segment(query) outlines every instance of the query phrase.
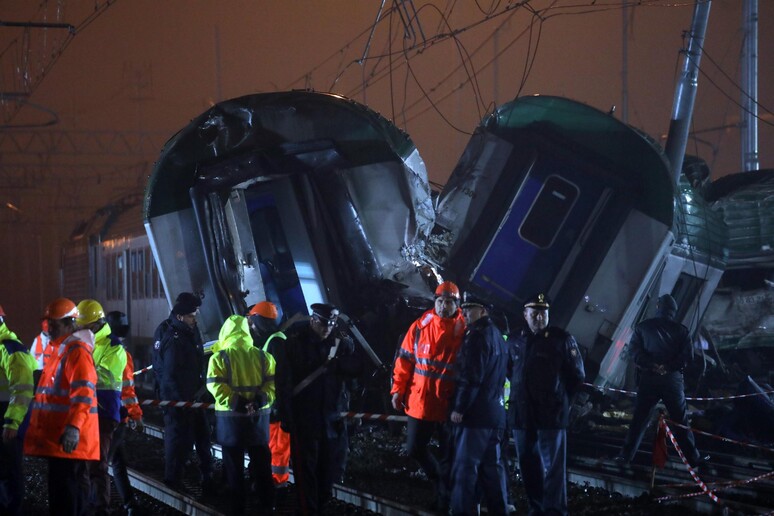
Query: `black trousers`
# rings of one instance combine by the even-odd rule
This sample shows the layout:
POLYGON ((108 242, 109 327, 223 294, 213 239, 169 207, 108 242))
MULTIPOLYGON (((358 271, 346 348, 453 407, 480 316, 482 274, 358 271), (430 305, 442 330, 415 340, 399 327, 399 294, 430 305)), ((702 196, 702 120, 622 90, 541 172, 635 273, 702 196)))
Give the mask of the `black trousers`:
POLYGON ((129 430, 126 423, 121 423, 114 431, 108 458, 109 464, 113 471, 113 480, 122 502, 125 506, 133 501, 133 491, 128 477, 126 456, 124 442, 126 438, 126 434, 129 430))
POLYGON ((454 515, 476 514, 476 506, 480 498, 479 491, 483 494, 489 514, 503 515, 507 513, 507 498, 506 475, 501 450, 504 428, 484 428, 457 426, 454 431, 454 458, 451 474, 451 508, 454 515))
POLYGON ((88 514, 89 479, 87 469, 87 462, 94 462, 84 460, 66 459, 55 457, 48 457, 48 479, 49 515, 54 516, 64 515, 71 516, 80 516, 88 514))
POLYGON ((406 451, 408 456, 418 461, 426 476, 436 483, 437 493, 439 500, 443 505, 447 505, 449 501, 449 488, 452 457, 452 444, 451 429, 448 423, 416 419, 409 416, 407 423, 407 432, 406 451), (439 445, 439 458, 435 457, 428 448, 428 443, 436 431, 438 435, 439 445))
POLYGON ((200 464, 202 480, 206 482, 212 478, 212 462, 210 432, 210 426, 203 411, 194 409, 178 408, 168 408, 164 415, 165 482, 177 482, 181 480, 182 470, 193 445, 195 445, 200 464))
POLYGON ((566 444, 566 429, 529 429, 514 429, 514 435, 518 456, 518 462, 528 501, 528 515, 568 515, 567 502, 566 444))
MULTIPOLYGON (((659 400, 663 400, 670 418, 688 427, 683 375, 680 371, 662 375, 644 374, 640 377, 633 418, 620 454, 629 462, 633 459, 645 433, 652 409, 657 404, 659 400)), ((672 429, 689 462, 694 463, 700 455, 696 447, 692 432, 677 428, 672 429)))
POLYGON ((118 421, 100 415, 99 419, 100 461, 87 461, 87 468, 90 481, 90 493, 89 497, 90 513, 97 515, 108 514, 110 503, 110 492, 111 488, 109 471, 108 466, 109 462, 109 454, 114 431, 118 425, 118 421))
POLYGON ((344 471, 348 449, 348 437, 345 427, 337 437, 332 438, 295 431, 291 435, 291 457, 298 501, 301 514, 308 515, 316 515, 321 513, 323 505, 332 497, 332 488, 335 482, 339 481, 344 471))
POLYGON ((8 443, 0 442, 0 514, 7 514, 12 516, 16 516, 22 514, 21 510, 24 493, 23 450, 23 442, 18 436, 8 443))
POLYGON ((247 491, 244 470, 244 456, 246 451, 251 459, 248 467, 251 481, 255 483, 260 503, 258 514, 270 514, 274 505, 274 489, 271 470, 271 454, 268 444, 250 447, 222 446, 224 472, 231 496, 230 507, 230 514, 243 514, 245 509, 247 491))

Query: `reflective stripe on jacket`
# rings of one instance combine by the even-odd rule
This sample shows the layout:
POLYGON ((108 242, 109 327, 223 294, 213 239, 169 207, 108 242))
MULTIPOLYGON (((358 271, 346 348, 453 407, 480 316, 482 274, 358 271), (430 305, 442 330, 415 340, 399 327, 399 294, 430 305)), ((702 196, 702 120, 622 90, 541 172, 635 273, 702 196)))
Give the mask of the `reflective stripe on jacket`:
POLYGON ((454 363, 464 335, 465 325, 460 309, 453 318, 440 318, 432 308, 426 312, 411 325, 403 341, 395 362, 391 394, 399 393, 405 405, 406 414, 417 419, 433 421, 445 421, 449 415, 449 404, 454 391, 454 363))
POLYGON ((24 345, 17 340, 4 339, 0 348, 0 404, 5 408, 3 418, 3 427, 14 430, 18 429, 27 412, 28 408, 33 397, 33 372, 35 368, 35 361, 24 345))
POLYGON ((95 344, 93 353, 93 357, 97 375, 97 392, 99 415, 117 421, 121 420, 120 412, 121 404, 122 378, 127 361, 125 350, 118 339, 111 336, 112 332, 109 324, 105 323, 101 329, 94 335, 95 344))
POLYGON ((136 394, 134 386, 134 368, 133 359, 130 353, 126 350, 126 366, 123 372, 122 379, 121 400, 122 408, 126 410, 128 417, 122 419, 129 419, 138 420, 142 418, 143 413, 136 394))
POLYGON ((99 439, 96 392, 97 376, 92 356, 93 344, 93 334, 87 330, 80 330, 68 336, 61 337, 52 343, 55 349, 62 350, 46 364, 31 406, 31 415, 30 426, 25 439, 24 452, 29 455, 56 457, 70 459, 99 460, 99 439), (80 430, 80 440, 75 450, 69 454, 64 452, 59 440, 68 424, 80 430))
POLYGON ((220 350, 210 358, 207 376, 207 387, 216 400, 215 410, 219 412, 227 412, 243 416, 234 412, 239 397, 253 402, 262 392, 261 409, 267 412, 275 397, 274 375, 275 371, 275 360, 271 355, 253 346, 247 319, 241 316, 232 315, 225 322, 219 334, 220 350))
POLYGON ((266 340, 262 348, 263 352, 269 352, 269 346, 271 341, 275 338, 277 338, 281 340, 287 340, 287 336, 282 332, 281 331, 277 331, 269 336, 266 340))
POLYGON ((207 375, 207 388, 212 394, 215 400, 215 412, 217 420, 217 441, 226 446, 249 446, 268 443, 269 435, 269 411, 275 397, 275 360, 271 355, 254 346, 246 317, 232 314, 224 323, 219 334, 220 351, 210 357, 207 375), (247 414, 245 410, 238 410, 240 403, 246 402, 259 403, 254 414, 247 414))
POLYGON ((42 370, 45 364, 45 362, 50 356, 45 353, 48 347, 50 339, 47 333, 41 332, 36 337, 32 344, 31 349, 32 355, 36 362, 36 370, 42 370))

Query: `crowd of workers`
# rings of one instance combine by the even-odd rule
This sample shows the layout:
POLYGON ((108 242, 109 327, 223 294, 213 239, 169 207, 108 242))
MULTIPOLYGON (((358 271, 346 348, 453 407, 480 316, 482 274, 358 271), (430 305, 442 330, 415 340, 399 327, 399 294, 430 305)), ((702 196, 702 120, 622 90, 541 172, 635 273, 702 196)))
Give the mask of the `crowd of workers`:
MULTIPOLYGON (((436 288, 434 305, 409 326, 395 360, 390 394, 393 408, 407 415, 406 451, 436 485, 435 510, 443 514, 473 514, 482 502, 491 514, 507 514, 509 510, 506 445, 512 431, 530 514, 567 514, 566 434, 572 397, 586 377, 580 351, 573 335, 549 324, 550 300, 540 293, 523 304, 524 330, 506 340, 490 316, 491 306, 469 292, 463 297, 455 284, 446 280, 436 288), (435 434, 441 447, 434 455, 427 445, 435 434)), ((196 323, 202 299, 191 293, 180 293, 169 315, 156 329, 153 362, 159 399, 191 402, 209 391, 215 404, 215 440, 222 446, 224 477, 232 514, 243 514, 249 492, 257 496, 261 513, 272 514, 278 490, 287 484, 291 460, 300 514, 320 514, 331 496, 333 485, 343 478, 348 450, 346 419, 350 383, 363 373, 352 339, 338 326, 339 309, 329 304, 312 304, 310 317, 279 331, 277 307, 266 300, 251 307, 247 314, 227 317, 207 359, 196 323), (250 455, 249 476, 245 477, 244 453, 250 455)), ((4 323, 5 313, 0 306, 0 407, 4 415, 0 512, 20 515, 23 492, 22 454, 47 458, 50 514, 108 514, 111 508, 108 466, 112 466, 116 488, 129 514, 135 508, 122 445, 128 429, 143 429, 142 413, 134 390, 132 358, 123 345, 129 326, 122 312, 105 313, 98 301, 58 298, 45 307, 43 330, 28 349, 4 323)), ((646 414, 655 398, 663 397, 674 417, 685 421, 683 394, 675 391, 679 371, 685 366, 684 327, 672 320, 676 306, 670 295, 660 298, 657 318, 638 324, 633 341, 635 360, 645 373, 633 424, 620 460, 630 460, 641 440, 646 414)), ((171 407, 164 414, 164 482, 173 489, 184 490, 181 473, 192 448, 196 446, 204 496, 221 492, 213 478, 210 425, 205 411, 171 407)), ((689 433, 684 438, 696 459, 698 454, 689 433)))

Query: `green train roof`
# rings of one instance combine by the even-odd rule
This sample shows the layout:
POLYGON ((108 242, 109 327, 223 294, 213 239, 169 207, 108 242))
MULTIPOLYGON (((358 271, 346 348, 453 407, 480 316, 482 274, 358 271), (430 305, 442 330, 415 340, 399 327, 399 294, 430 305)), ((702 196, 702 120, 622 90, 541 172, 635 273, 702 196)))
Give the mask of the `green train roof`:
MULTIPOLYGON (((281 155, 294 145, 309 142, 333 142, 338 153, 353 166, 392 160, 405 161, 416 149, 409 136, 379 114, 360 104, 340 96, 306 91, 255 94, 221 102, 193 120, 166 143, 148 181, 144 209, 144 219, 190 207, 188 190, 194 185, 199 165, 250 152, 272 155, 281 155)), ((423 167, 416 173, 426 174, 423 167)))

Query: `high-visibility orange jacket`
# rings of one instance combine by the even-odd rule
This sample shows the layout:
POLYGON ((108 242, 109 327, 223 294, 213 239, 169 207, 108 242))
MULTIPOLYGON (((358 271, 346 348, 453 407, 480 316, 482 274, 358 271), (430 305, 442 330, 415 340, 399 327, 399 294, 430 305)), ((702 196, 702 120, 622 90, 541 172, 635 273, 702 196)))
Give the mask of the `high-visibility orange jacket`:
POLYGON ((45 351, 50 351, 48 348, 49 342, 49 338, 47 334, 43 332, 40 332, 33 342, 30 350, 37 364, 37 370, 42 370, 46 361, 45 360, 49 358, 45 351))
POLYGON ((28 455, 55 457, 69 459, 100 460, 96 389, 97 375, 92 356, 93 344, 93 333, 88 330, 79 330, 70 335, 60 337, 51 343, 61 352, 46 363, 31 408, 31 416, 29 429, 26 434, 24 452, 28 455), (68 424, 80 430, 80 441, 72 453, 65 453, 59 440, 68 424))
MULTIPOLYGON (((123 421, 129 419, 138 420, 142 418, 143 413, 136 394, 134 386, 134 370, 133 359, 130 353, 126 351, 127 364, 123 372, 122 380, 121 400, 122 408, 126 410, 127 417, 122 417, 123 421)), ((122 409, 122 416, 124 412, 122 409)))
POLYGON ((411 325, 403 341, 394 365, 391 394, 399 393, 405 408, 405 413, 413 418, 431 421, 446 421, 449 416, 449 406, 454 390, 454 363, 464 335, 465 325, 460 309, 453 318, 440 318, 432 308, 426 312, 411 325))

